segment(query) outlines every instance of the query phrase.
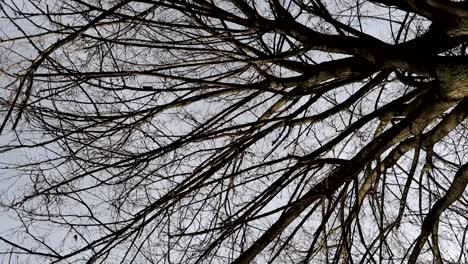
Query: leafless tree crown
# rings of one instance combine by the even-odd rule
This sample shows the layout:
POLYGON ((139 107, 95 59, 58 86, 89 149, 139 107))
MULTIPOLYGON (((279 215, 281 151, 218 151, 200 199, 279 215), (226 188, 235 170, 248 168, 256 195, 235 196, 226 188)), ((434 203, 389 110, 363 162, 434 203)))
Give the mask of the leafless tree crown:
POLYGON ((468 58, 465 53, 468 36, 468 4, 464 1, 432 0, 16 0, 0 0, 0 205, 3 225, 0 229, 0 263, 468 263, 468 128, 468 58))

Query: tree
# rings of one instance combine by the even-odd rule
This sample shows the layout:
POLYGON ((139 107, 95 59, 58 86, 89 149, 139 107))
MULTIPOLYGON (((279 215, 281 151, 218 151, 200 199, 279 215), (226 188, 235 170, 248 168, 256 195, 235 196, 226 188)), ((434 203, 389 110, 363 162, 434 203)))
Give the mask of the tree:
POLYGON ((465 53, 468 36, 468 7, 465 1, 417 0, 322 1, 318 0, 48 0, 1 1, 1 124, 2 182, 1 205, 7 225, 1 232, 2 263, 388 263, 468 263, 468 194, 467 135, 468 93, 468 58, 465 53))

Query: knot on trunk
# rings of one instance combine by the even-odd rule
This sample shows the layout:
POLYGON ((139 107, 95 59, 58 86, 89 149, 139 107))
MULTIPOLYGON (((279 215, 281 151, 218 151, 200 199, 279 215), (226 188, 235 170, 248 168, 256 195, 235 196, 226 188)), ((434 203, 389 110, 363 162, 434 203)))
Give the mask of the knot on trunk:
POLYGON ((468 65, 442 65, 438 67, 437 72, 438 79, 440 83, 440 94, 443 98, 453 100, 458 100, 462 99, 468 95, 468 65))

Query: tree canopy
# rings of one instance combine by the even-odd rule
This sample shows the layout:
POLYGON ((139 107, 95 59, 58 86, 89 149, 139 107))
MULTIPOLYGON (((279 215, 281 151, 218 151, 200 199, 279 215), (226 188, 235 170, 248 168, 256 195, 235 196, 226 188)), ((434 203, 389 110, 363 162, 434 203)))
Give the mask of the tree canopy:
POLYGON ((0 207, 2 211, 0 234, 0 263, 468 263, 468 121, 468 58, 465 51, 468 38, 468 4, 464 1, 432 0, 35 0, 1 0, 0 5, 0 207))

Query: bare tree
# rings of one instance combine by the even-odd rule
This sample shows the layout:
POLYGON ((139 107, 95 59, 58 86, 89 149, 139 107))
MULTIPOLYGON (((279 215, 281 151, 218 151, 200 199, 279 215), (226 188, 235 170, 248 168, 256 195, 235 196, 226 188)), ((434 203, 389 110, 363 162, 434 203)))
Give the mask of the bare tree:
POLYGON ((2 169, 0 201, 5 225, 0 232, 1 263, 404 263, 468 263, 468 157, 468 58, 465 53, 468 36, 468 5, 465 1, 431 0, 341 0, 335 1, 299 0, 1 0, 0 5, 1 128, 0 147, 2 169))

